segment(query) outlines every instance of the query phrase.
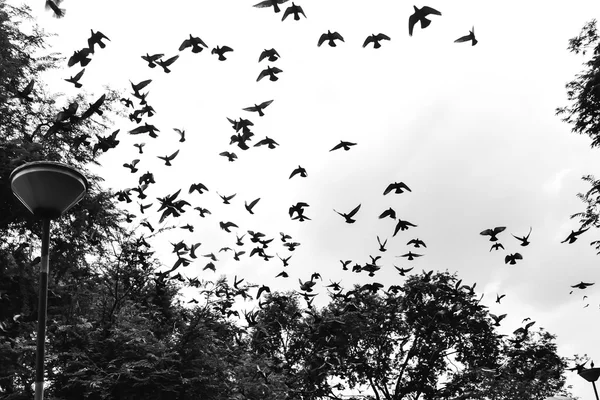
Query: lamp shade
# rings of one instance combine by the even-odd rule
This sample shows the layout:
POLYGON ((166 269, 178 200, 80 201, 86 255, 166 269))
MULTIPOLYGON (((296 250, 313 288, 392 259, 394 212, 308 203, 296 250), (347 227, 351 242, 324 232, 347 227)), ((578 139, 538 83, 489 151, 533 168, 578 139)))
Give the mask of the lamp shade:
POLYGON ((600 368, 590 368, 588 369, 582 369, 578 374, 582 377, 589 382, 593 382, 597 381, 600 376, 600 368))
POLYGON ((27 163, 16 168, 10 175, 11 187, 14 194, 25 206, 30 212, 39 217, 54 219, 59 217, 79 202, 86 193, 88 185, 86 178, 78 171, 71 167, 57 162, 41 161, 27 163))

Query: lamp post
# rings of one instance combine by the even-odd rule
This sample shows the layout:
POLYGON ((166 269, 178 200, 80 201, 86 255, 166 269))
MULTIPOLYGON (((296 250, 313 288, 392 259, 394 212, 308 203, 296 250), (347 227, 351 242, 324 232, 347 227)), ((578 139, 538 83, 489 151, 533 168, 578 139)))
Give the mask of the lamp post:
POLYGON ((599 397, 597 389, 595 383, 598 379, 600 376, 600 368, 594 368, 594 364, 592 360, 591 367, 592 368, 583 368, 578 371, 578 374, 586 380, 592 383, 595 395, 596 396, 596 400, 600 400, 599 397))
POLYGON ((25 207, 37 217, 42 219, 43 226, 40 271, 40 284, 38 310, 38 320, 35 387, 35 400, 42 400, 44 387, 44 356, 47 304, 49 257, 49 242, 50 220, 58 218, 80 201, 86 193, 88 185, 85 177, 78 171, 64 164, 53 162, 42 161, 27 163, 13 170, 10 177, 12 191, 25 207))

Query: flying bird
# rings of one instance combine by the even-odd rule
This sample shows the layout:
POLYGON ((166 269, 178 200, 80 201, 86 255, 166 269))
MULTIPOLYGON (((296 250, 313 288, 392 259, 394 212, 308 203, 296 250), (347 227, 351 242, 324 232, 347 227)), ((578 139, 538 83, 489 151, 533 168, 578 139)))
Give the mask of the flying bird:
POLYGON ((99 31, 95 32, 92 29, 90 39, 89 37, 87 41, 89 50, 91 54, 94 54, 94 46, 97 44, 100 48, 104 49, 107 45, 102 40, 106 40, 110 41, 110 39, 103 34, 103 33, 99 31))
POLYGON ((264 114, 263 110, 273 102, 273 100, 269 100, 261 103, 260 104, 245 108, 242 109, 245 111, 254 112, 258 112, 258 113, 260 117, 264 116, 264 114))
POLYGON ((306 19, 306 16, 301 6, 297 6, 293 1, 292 5, 288 7, 284 13, 282 20, 282 21, 286 19, 288 15, 293 14, 294 16, 294 20, 299 21, 300 19, 299 13, 300 14, 302 14, 306 19))
POLYGON ((124 162, 123 167, 129 168, 131 171, 131 173, 134 173, 138 171, 138 170, 136 167, 136 166, 140 161, 139 159, 135 159, 130 163, 125 163, 124 162))
POLYGON ((490 241, 497 241, 498 239, 496 235, 502 232, 507 228, 505 227, 496 227, 492 229, 487 229, 479 233, 481 234, 479 235, 490 236, 490 241))
POLYGON ((73 55, 69 58, 67 65, 70 67, 78 63, 80 63, 81 67, 84 67, 88 65, 91 60, 89 57, 90 53, 90 51, 87 47, 83 48, 84 49, 74 51, 73 55))
POLYGON ((521 246, 526 246, 530 244, 530 243, 528 240, 532 230, 532 227, 530 227, 530 231, 529 231, 528 235, 522 237, 518 237, 513 234, 510 234, 518 240, 521 241, 521 246))
POLYGON ((502 297, 503 299, 506 295, 507 294, 498 295, 497 293, 496 299, 496 303, 500 304, 502 297))
POLYGON ((401 276, 405 276, 406 274, 407 273, 414 269, 414 267, 409 268, 405 269, 406 268, 401 268, 394 266, 395 269, 398 270, 398 271, 401 276))
POLYGON ((572 288, 585 289, 590 286, 594 285, 594 283, 586 283, 582 281, 581 282, 575 285, 571 286, 572 288))
POLYGON ((221 156, 227 157, 229 162, 234 162, 236 158, 237 160, 237 155, 234 153, 226 151, 219 153, 220 157, 221 156))
POLYGON ((45 8, 48 10, 49 9, 53 11, 53 17, 58 18, 63 18, 66 12, 65 9, 57 7, 62 3, 62 0, 46 0, 45 4, 45 8))
POLYGON ((170 73, 171 71, 168 67, 172 65, 179 57, 179 55, 177 55, 165 60, 157 60, 156 62, 158 65, 162 67, 165 73, 170 73))
POLYGON ((261 8, 273 7, 275 13, 279 13, 281 11, 278 5, 286 2, 289 0, 266 0, 258 3, 254 5, 254 7, 261 8))
POLYGON ((263 139, 258 142, 253 146, 255 147, 259 147, 265 145, 267 145, 269 149, 275 149, 279 144, 272 139, 268 137, 265 137, 265 139, 263 139))
POLYGON ((237 194, 234 194, 229 196, 223 195, 219 195, 221 194, 217 193, 221 198, 222 199, 224 204, 230 204, 230 202, 229 201, 233 199, 236 195, 237 194))
POLYGON ((83 86, 82 85, 79 81, 83 75, 85 71, 85 68, 84 68, 74 76, 72 76, 69 78, 64 80, 70 83, 75 84, 73 85, 77 88, 81 88, 83 86))
POLYGON ((508 314, 504 314, 497 316, 493 314, 489 314, 490 316, 494 321, 494 326, 500 326, 500 323, 507 315, 508 314))
POLYGON ((386 195, 391 192, 394 191, 395 194, 399 194, 404 193, 404 190, 411 192, 411 189, 403 182, 393 182, 395 183, 390 183, 386 188, 383 193, 383 195, 386 195))
POLYGON ((145 145, 145 143, 136 143, 135 142, 134 147, 137 147, 139 151, 139 154, 143 154, 143 148, 145 145))
POLYGON ((393 236, 397 236, 396 235, 400 230, 403 231, 407 230, 410 227, 416 227, 417 225, 410 223, 410 222, 398 219, 397 224, 395 228, 393 236))
POLYGON ((380 41, 383 40, 391 40, 390 37, 382 33, 377 34, 377 35, 373 34, 367 37, 364 42, 362 47, 365 48, 369 43, 373 43, 375 49, 377 49, 381 47, 380 41))
POLYGON ((423 255, 421 254, 416 254, 409 251, 409 252, 400 256, 396 256, 399 257, 408 257, 406 258, 410 261, 414 260, 415 257, 420 257, 423 255))
POLYGON ((184 40, 181 44, 178 51, 182 51, 190 47, 192 48, 192 52, 194 53, 198 53, 202 51, 203 50, 202 46, 206 48, 208 48, 208 47, 204 42, 203 40, 198 37, 194 37, 190 34, 188 39, 184 40))
POLYGON ((269 76, 270 81, 277 81, 279 78, 275 75, 284 71, 276 67, 274 67, 268 66, 267 68, 261 71, 257 79, 257 83, 259 81, 266 76, 269 76))
POLYGON ((568 241, 568 244, 572 244, 573 243, 577 240, 578 236, 587 231, 588 229, 589 231, 589 227, 585 229, 579 229, 578 231, 574 231, 572 230, 568 237, 560 243, 564 243, 568 241))
POLYGON ((335 40, 340 40, 344 43, 344 38, 338 32, 334 32, 332 33, 329 29, 328 32, 321 35, 318 42, 318 47, 319 47, 326 41, 328 41, 329 46, 333 47, 337 47, 336 46, 335 40))
POLYGON ((396 219, 396 212, 390 207, 379 215, 379 219, 382 219, 388 217, 392 219, 396 219))
POLYGON ((356 145, 356 143, 353 143, 345 141, 340 140, 340 143, 333 147, 329 152, 342 148, 346 151, 350 150, 350 147, 356 145))
POLYGON ((179 151, 179 149, 172 154, 168 156, 156 156, 160 159, 164 160, 166 166, 170 166, 173 165, 169 162, 172 161, 178 155, 179 151))
POLYGON ((156 62, 165 55, 163 54, 157 54, 149 55, 148 52, 145 56, 141 56, 141 58, 147 62, 148 62, 148 66, 151 68, 155 68, 156 66, 156 62))
POLYGON ((289 177, 289 179, 290 179, 295 176, 295 175, 300 174, 301 177, 307 177, 307 173, 305 169, 303 167, 299 166, 295 169, 294 169, 289 177))
POLYGON ((179 143, 180 142, 185 142, 185 130, 180 129, 176 128, 174 128, 172 129, 180 135, 179 143))
POLYGON ((231 222, 220 222, 219 224, 221 229, 229 233, 231 233, 230 228, 235 227, 235 228, 239 228, 235 223, 231 222))
POLYGON ((516 264, 516 260, 522 260, 523 258, 521 254, 519 253, 513 253, 515 254, 510 254, 505 256, 505 264, 515 265, 516 264))
POLYGON ((149 133, 149 136, 153 138, 157 138, 156 132, 161 132, 153 125, 146 123, 143 124, 145 125, 139 126, 128 132, 133 135, 145 133, 149 133))
POLYGON ((420 248, 421 246, 426 248, 427 247, 425 243, 421 240, 417 238, 416 239, 412 239, 406 244, 409 245, 414 244, 412 245, 416 248, 420 248))
POLYGON ((421 28, 424 29, 430 25, 431 21, 425 17, 429 15, 437 15, 442 16, 441 12, 438 11, 430 7, 425 6, 420 9, 413 5, 414 12, 409 18, 409 35, 412 36, 413 34, 413 30, 414 26, 417 22, 421 22, 421 28))
POLYGON ((269 49, 266 49, 262 51, 259 57, 259 62, 260 62, 267 57, 268 61, 273 62, 277 60, 280 56, 277 51, 273 48, 269 49))
POLYGON ((211 54, 217 54, 218 56, 218 60, 223 61, 227 59, 224 55, 227 52, 233 52, 233 50, 231 47, 227 46, 219 47, 221 46, 217 46, 211 50, 211 54))
POLYGON ((32 93, 34 85, 34 81, 32 78, 23 90, 17 90, 16 93, 17 97, 21 99, 22 100, 28 101, 32 101, 34 99, 29 95, 32 93))
POLYGON ((455 40, 454 42, 457 43, 465 42, 470 40, 473 47, 474 46, 478 43, 478 42, 475 37, 474 31, 474 27, 470 30, 468 35, 463 36, 455 40))
POLYGON ((245 207, 247 211, 251 214, 254 214, 253 209, 256 204, 257 204, 260 199, 261 198, 258 198, 254 200, 249 204, 246 202, 245 203, 245 207))
POLYGON ((500 248, 504 249, 504 247, 501 243, 497 242, 498 243, 495 243, 491 246, 490 251, 491 252, 493 250, 499 250, 500 248))
POLYGON ((204 184, 200 183, 195 183, 190 185, 189 191, 190 195, 193 191, 197 191, 199 194, 203 194, 204 193, 203 190, 206 191, 208 191, 208 189, 204 184))
POLYGON ((358 205, 358 206, 353 209, 353 210, 346 214, 345 213, 341 213, 335 210, 335 209, 333 210, 341 216, 345 218, 345 222, 350 224, 355 222, 355 220, 351 218, 358 212, 361 206, 361 204, 358 205))
POLYGON ((377 240, 379 245, 379 251, 384 252, 388 250, 385 247, 387 243, 387 239, 382 243, 380 240, 379 236, 377 236, 377 240))

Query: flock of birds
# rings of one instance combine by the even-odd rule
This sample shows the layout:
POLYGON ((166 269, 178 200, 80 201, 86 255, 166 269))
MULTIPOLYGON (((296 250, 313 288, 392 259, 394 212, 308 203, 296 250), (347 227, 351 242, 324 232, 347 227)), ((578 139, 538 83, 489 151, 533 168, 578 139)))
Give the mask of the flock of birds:
MULTIPOLYGON (((275 278, 288 278, 291 259, 295 250, 302 244, 283 232, 279 232, 279 238, 258 231, 240 228, 234 221, 219 221, 219 228, 231 235, 231 243, 217 250, 199 252, 202 243, 187 243, 183 240, 172 244, 176 259, 169 269, 158 274, 159 278, 178 280, 199 288, 200 280, 183 276, 178 268, 188 266, 196 259, 206 259, 203 270, 216 271, 218 262, 229 253, 232 260, 238 262, 247 257, 259 257, 267 262, 276 257, 282 265, 275 278), (279 241, 281 250, 273 250, 279 241)), ((168 218, 177 219, 191 207, 202 219, 212 215, 211 211, 199 205, 194 206, 187 200, 180 197, 181 190, 156 198, 158 207, 152 202, 138 203, 139 214, 126 213, 126 220, 131 223, 139 216, 139 223, 154 234, 155 228, 148 220, 148 210, 154 207, 160 225, 168 218)), ((155 140, 161 130, 146 121, 157 112, 148 103, 148 88, 153 80, 148 79, 131 83, 131 97, 120 98, 125 107, 132 110, 129 119, 139 125, 127 132, 131 135, 146 135, 155 140)), ((95 52, 95 46, 105 48, 108 37, 92 30, 87 42, 88 46, 74 52, 68 61, 69 68, 78 64, 84 69, 64 80, 79 88, 83 87, 80 81, 95 52)), ((77 116, 78 104, 73 102, 58 115, 46 135, 64 128, 74 121, 102 114, 104 95, 77 116)), ((341 270, 373 276, 383 267, 378 262, 387 250, 388 239, 376 236, 377 250, 368 262, 361 263, 340 259, 341 270)), ((232 292, 221 293, 229 302, 228 315, 239 315, 232 307, 236 296, 258 299, 261 306, 263 294, 272 292, 268 285, 241 285, 244 279, 238 280, 236 275, 232 292), (251 288, 257 288, 255 295, 248 294, 251 288)), ((252 122, 246 118, 232 119, 227 117, 233 131, 229 144, 243 151, 248 150, 253 139, 252 122)), ((146 190, 155 183, 153 172, 149 171, 139 175, 137 186, 116 192, 117 201, 132 203, 132 191, 140 201, 147 198, 146 190)), ((97 141, 92 145, 89 135, 83 135, 76 140, 76 145, 92 146, 94 154, 115 148, 121 142, 117 138, 119 129, 106 136, 97 136, 97 141)), ((426 6, 418 9, 415 5, 414 12, 408 19, 409 36, 413 35, 415 26, 419 23, 423 30, 431 24, 428 16, 442 16, 441 12, 426 6)), ((151 70, 158 66, 166 73, 170 73, 173 65, 181 55, 147 54, 141 56, 151 70)), ((316 271, 307 279, 298 278, 297 292, 311 305, 316 295, 314 287, 323 277, 316 271)), ((390 219, 396 222, 391 237, 418 226, 398 217, 396 211, 391 207, 382 212, 377 219, 390 219)), ((423 256, 422 251, 428 247, 424 241, 416 237, 406 241, 411 250, 397 257, 410 261, 423 256)), ((307 211, 311 206, 303 201, 289 206, 288 216, 291 220, 302 222, 312 220, 307 211)), ((200 53, 209 47, 203 40, 190 34, 179 46, 179 52, 190 50, 194 54, 200 53)), ((496 227, 480 232, 492 242, 491 251, 505 250, 498 237, 507 227, 496 227)), ((134 143, 138 157, 122 165, 133 174, 138 173, 145 142, 134 143)), ((348 224, 353 224, 360 213, 361 203, 350 210, 332 209, 348 224)), ((345 42, 341 33, 328 31, 320 36, 317 45, 327 44, 336 48, 336 41, 345 42)), ((412 192, 405 182, 391 182, 383 191, 383 195, 412 192)), ((381 48, 381 42, 392 40, 385 33, 368 35, 362 47, 372 44, 375 49, 381 48)), ((282 21, 291 16, 297 21, 306 16, 302 7, 293 3, 283 13, 282 21)), ((272 81, 277 81, 282 70, 274 66, 267 66, 257 77, 257 82, 267 77, 272 81)), ((331 281, 325 287, 336 296, 351 299, 353 291, 344 292, 340 282, 331 281)), ((243 111, 257 113, 259 118, 265 116, 265 111, 274 101, 268 100, 246 107, 243 111)), ((257 59, 260 64, 264 59, 274 63, 281 57, 274 48, 263 50, 257 59)), ((212 191, 201 182, 191 182, 187 195, 200 195, 212 191)), ((232 46, 214 46, 210 52, 221 61, 227 60, 226 54, 233 51, 232 46)), ((277 14, 282 10, 278 7, 289 0, 265 0, 253 6, 259 8, 272 7, 277 14)), ((517 345, 526 338, 534 322, 531 321, 515 331, 517 345)), ((58 17, 65 16, 65 11, 59 7, 61 0, 46 0, 46 6, 58 17)), ((341 140, 328 151, 350 151, 357 143, 341 140)), ((279 144, 268 136, 254 143, 253 147, 277 148, 279 144)), ((165 167, 171 167, 180 153, 180 149, 170 154, 155 156, 164 161, 165 167)), ((308 178, 308 172, 299 164, 289 175, 289 179, 308 178)), ((373 282, 362 285, 359 290, 375 292, 385 289, 383 283, 373 282)), ((513 265, 524 259, 520 252, 505 254, 504 263, 513 265)), ((214 190, 226 206, 236 201, 237 193, 221 194, 214 190)), ((574 231, 561 243, 573 244, 588 228, 574 231)), ((470 41, 472 46, 477 44, 473 27, 468 34, 454 41, 460 43, 470 41)), ((244 201, 244 209, 251 215, 261 198, 244 201)), ((528 246, 532 228, 523 236, 511 235, 524 247, 528 246)), ((22 99, 28 99, 33 87, 33 81, 16 95, 22 99)), ((231 162, 237 161, 239 155, 227 149, 219 154, 231 162)), ((180 128, 173 128, 180 143, 186 142, 186 131, 180 128)), ((256 313, 246 311, 245 318, 249 325, 255 323, 256 313)), ((595 284, 583 281, 570 287, 583 290, 595 284)), ((400 276, 405 276, 415 268, 401 268, 394 265, 400 276)), ((497 327, 507 315, 490 315, 497 327)), ((194 226, 188 223, 178 228, 194 233, 194 226)), ((507 294, 496 294, 496 303, 500 303, 507 294)), ((434 271, 428 271, 422 279, 429 279, 434 271)), ((139 245, 150 247, 143 237, 139 245)), ((473 291, 475 285, 459 287, 473 291)), ((397 290, 398 286, 392 285, 387 291, 397 290)), ((195 298, 189 303, 198 303, 195 298)))

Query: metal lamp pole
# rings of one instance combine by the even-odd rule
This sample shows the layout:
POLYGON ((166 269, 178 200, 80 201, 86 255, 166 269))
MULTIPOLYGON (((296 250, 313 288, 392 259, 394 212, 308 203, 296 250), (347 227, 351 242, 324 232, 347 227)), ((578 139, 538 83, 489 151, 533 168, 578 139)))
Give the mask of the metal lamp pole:
POLYGON ((49 264, 49 244, 50 220, 58 218, 80 201, 86 193, 88 185, 86 178, 78 171, 62 163, 44 161, 27 163, 13 170, 10 176, 12 191, 25 207, 36 216, 42 219, 42 242, 40 272, 40 284, 38 310, 38 321, 36 359, 35 390, 35 400, 42 400, 44 388, 44 359, 47 307, 48 278, 49 264))
POLYGON ((598 379, 600 376, 600 368, 594 368, 594 364, 592 360, 591 366, 592 368, 585 369, 585 368, 581 369, 578 373, 580 376, 587 380, 587 381, 592 383, 596 399, 596 400, 600 400, 597 389, 595 383, 598 379))

